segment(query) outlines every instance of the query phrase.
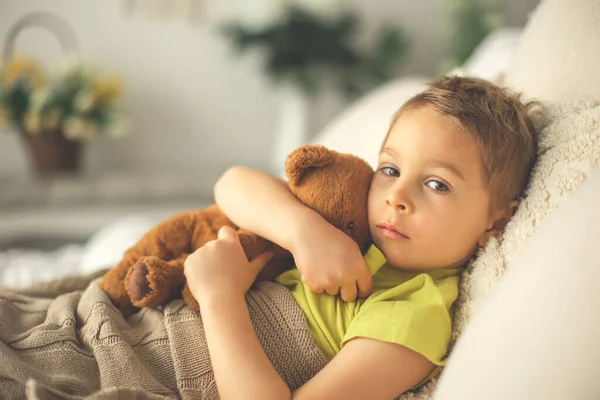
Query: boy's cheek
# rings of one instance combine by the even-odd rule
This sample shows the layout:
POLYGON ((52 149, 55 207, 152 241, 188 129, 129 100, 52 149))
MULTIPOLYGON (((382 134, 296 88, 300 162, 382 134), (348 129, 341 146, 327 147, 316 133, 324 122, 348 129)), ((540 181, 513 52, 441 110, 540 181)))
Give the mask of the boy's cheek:
POLYGON ((411 222, 410 227, 412 231, 411 233, 406 233, 411 237, 421 237, 425 238, 429 236, 437 230, 439 224, 436 224, 436 218, 428 214, 422 214, 422 213, 417 216, 415 216, 411 222))
POLYGON ((378 203, 382 203, 378 199, 377 195, 375 191, 371 191, 368 196, 367 205, 367 209, 368 219, 370 224, 377 223, 377 219, 381 217, 382 211, 383 213, 382 206, 378 203))

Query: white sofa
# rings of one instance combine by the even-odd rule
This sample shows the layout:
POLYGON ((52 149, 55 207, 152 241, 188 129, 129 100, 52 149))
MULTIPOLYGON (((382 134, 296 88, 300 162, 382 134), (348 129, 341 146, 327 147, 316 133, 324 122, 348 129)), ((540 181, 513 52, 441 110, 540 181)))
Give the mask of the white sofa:
MULTIPOLYGON (((407 398, 461 399, 600 399, 600 348, 595 344, 600 335, 600 260, 595 254, 600 238, 600 171, 597 167, 600 157, 600 0, 542 0, 528 21, 502 80, 504 85, 544 103, 547 119, 540 135, 540 153, 527 194, 512 222, 508 225, 502 242, 491 241, 462 276, 461 293, 457 302, 452 353, 438 383, 434 382, 407 398)), ((362 156, 373 165, 376 161, 376 151, 384 136, 392 110, 422 87, 424 78, 410 78, 392 82, 360 100, 329 125, 315 141, 330 147, 362 156)), ((485 66, 485 59, 480 60, 464 66, 485 66)))

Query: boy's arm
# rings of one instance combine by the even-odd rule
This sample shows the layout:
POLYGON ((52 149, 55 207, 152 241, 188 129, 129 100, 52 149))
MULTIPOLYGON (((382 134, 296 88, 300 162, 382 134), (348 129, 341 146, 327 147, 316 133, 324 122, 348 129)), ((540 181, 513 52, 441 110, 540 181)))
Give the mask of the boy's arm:
POLYGON ((325 222, 321 216, 298 201, 288 189, 286 183, 280 179, 263 172, 244 167, 232 167, 224 173, 215 185, 214 192, 216 203, 235 224, 245 229, 274 242, 290 251, 297 240, 297 236, 301 236, 304 221, 312 220, 316 224, 325 222))
POLYGON ((434 365, 423 356, 401 345, 367 338, 357 338, 349 341, 327 366, 308 382, 291 395, 287 386, 275 370, 266 355, 254 331, 245 300, 241 297, 230 298, 215 297, 214 301, 202 302, 201 309, 208 346, 219 393, 222 398, 267 399, 287 399, 291 398, 304 399, 387 399, 394 398, 418 384, 433 370, 434 365))
POLYGON ((390 399, 395 398, 414 387, 426 378, 435 368, 434 364, 422 355, 400 344, 386 342, 374 339, 358 337, 348 342, 326 367, 293 394, 293 399, 326 399, 331 400, 340 399, 390 399))
POLYGON ((330 224, 318 213, 302 204, 288 189, 285 182, 268 174, 245 167, 232 167, 215 184, 215 195, 216 203, 235 224, 270 240, 290 251, 306 285, 316 293, 326 292, 332 295, 340 293, 343 300, 352 301, 359 295, 365 298, 372 290, 372 279, 357 244, 347 235, 330 224))

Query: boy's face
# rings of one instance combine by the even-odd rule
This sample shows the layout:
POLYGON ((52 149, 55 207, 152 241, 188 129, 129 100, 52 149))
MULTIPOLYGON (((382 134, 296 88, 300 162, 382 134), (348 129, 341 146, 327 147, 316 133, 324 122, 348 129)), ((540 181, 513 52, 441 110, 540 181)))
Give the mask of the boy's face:
POLYGON ((494 218, 490 213, 491 194, 484 180, 481 156, 475 141, 451 118, 440 114, 430 107, 421 107, 404 111, 392 128, 379 157, 379 164, 370 188, 368 200, 369 227, 375 245, 383 252, 389 264, 402 269, 419 271, 437 268, 461 266, 470 258, 494 223, 494 218))

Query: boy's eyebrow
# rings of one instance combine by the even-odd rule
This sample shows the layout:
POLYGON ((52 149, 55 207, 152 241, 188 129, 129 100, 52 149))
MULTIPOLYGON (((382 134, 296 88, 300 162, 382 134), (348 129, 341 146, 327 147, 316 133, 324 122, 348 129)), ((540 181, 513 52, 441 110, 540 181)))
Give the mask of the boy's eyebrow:
POLYGON ((380 155, 383 154, 387 154, 393 157, 397 157, 397 153, 392 149, 388 147, 386 147, 381 150, 380 155))
POLYGON ((457 176, 464 181, 466 181, 466 180, 463 174, 453 165, 452 164, 437 160, 431 160, 428 162, 436 167, 438 167, 443 168, 448 170, 457 176))

